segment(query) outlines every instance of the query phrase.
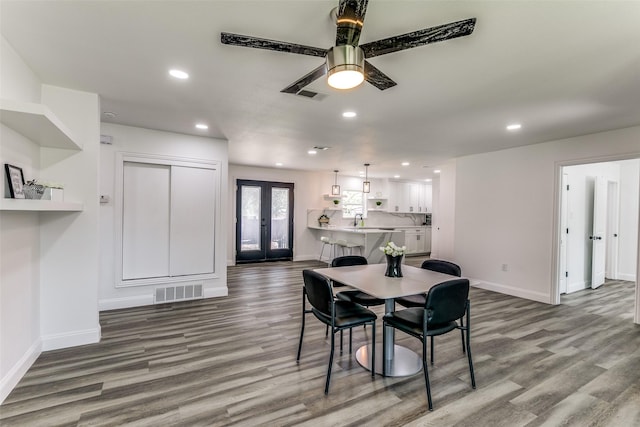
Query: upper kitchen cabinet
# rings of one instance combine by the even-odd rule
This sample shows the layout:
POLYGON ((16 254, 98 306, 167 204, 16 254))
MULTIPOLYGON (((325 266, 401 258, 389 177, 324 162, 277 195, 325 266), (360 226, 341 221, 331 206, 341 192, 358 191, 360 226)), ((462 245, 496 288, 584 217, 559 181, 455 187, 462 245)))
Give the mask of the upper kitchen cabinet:
POLYGON ((420 182, 402 181, 389 181, 389 198, 387 211, 391 212, 414 213, 426 213, 431 211, 431 202, 432 198, 431 193, 431 186, 420 182))
POLYGON ((0 99, 0 122, 31 140, 42 147, 77 150, 81 150, 82 148, 78 141, 67 126, 45 105, 4 99, 0 99))

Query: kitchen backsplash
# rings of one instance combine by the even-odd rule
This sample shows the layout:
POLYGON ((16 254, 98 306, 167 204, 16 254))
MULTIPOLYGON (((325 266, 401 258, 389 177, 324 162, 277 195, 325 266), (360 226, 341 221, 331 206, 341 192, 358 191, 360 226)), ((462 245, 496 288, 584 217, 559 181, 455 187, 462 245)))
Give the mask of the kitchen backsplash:
MULTIPOLYGON (((431 225, 431 214, 419 213, 397 213, 373 210, 369 210, 366 218, 364 219, 365 227, 394 227, 431 225)), ((353 226, 354 218, 342 218, 342 210, 334 209, 309 209, 307 212, 307 226, 319 226, 318 219, 321 215, 326 215, 329 219, 329 225, 337 227, 348 227, 353 226)))

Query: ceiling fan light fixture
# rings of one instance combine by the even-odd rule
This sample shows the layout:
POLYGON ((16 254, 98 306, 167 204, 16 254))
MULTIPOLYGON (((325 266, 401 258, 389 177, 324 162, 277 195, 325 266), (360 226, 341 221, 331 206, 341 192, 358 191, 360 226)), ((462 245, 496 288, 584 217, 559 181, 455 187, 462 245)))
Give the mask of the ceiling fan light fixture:
POLYGON ((342 90, 353 88, 361 84, 364 80, 364 54, 361 48, 348 45, 342 45, 331 48, 327 54, 327 63, 328 83, 331 87, 342 90))

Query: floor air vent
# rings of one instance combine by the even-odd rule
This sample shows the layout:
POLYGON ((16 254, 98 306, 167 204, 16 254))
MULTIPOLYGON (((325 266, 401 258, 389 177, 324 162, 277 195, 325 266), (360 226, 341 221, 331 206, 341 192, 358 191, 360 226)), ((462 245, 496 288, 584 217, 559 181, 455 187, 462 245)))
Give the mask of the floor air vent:
POLYGON ((161 288, 155 288, 155 303, 162 303, 198 299, 203 298, 203 284, 197 284, 195 285, 186 285, 172 286, 161 288))

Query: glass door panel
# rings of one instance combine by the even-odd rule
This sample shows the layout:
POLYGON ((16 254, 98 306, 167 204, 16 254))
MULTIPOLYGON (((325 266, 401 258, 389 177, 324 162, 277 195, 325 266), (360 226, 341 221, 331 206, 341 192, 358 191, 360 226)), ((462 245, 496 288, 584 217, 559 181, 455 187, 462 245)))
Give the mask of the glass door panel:
POLYGON ((271 207, 271 249, 289 249, 289 188, 272 188, 271 207))
POLYGON ((241 233, 240 242, 240 252, 260 250, 261 246, 261 213, 262 209, 261 205, 262 195, 261 197, 262 189, 258 186, 241 186, 241 225, 240 229, 241 233))

